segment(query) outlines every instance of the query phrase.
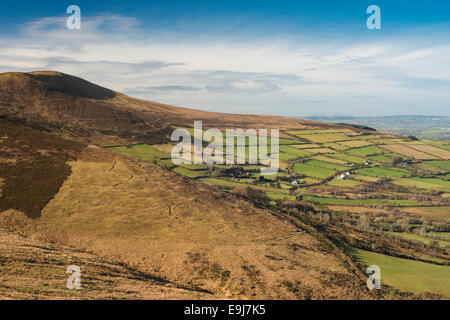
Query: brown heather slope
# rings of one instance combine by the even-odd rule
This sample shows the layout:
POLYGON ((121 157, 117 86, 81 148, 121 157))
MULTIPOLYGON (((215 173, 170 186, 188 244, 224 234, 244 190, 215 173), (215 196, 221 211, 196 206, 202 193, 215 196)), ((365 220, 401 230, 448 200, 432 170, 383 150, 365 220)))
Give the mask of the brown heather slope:
POLYGON ((184 126, 193 127, 193 120, 203 120, 204 127, 225 128, 247 128, 262 129, 266 128, 293 129, 328 127, 338 127, 333 125, 298 119, 274 116, 242 115, 209 112, 171 106, 149 101, 132 98, 96 85, 76 77, 52 71, 40 71, 27 73, 0 73, 0 117, 13 121, 25 123, 36 128, 47 130, 66 138, 75 139, 99 145, 112 145, 144 142, 151 143, 167 140, 172 132, 170 126, 184 126))
POLYGON ((0 119, 0 180, 1 184, 0 201, 0 212, 9 209, 19 210, 34 218, 39 217, 41 211, 52 197, 58 192, 59 188, 69 175, 71 171, 67 161, 74 160, 85 145, 75 142, 62 139, 51 134, 34 130, 22 125, 10 123, 0 119))
POLYGON ((124 263, 140 270, 174 282, 203 288, 219 296, 238 298, 260 298, 283 299, 310 298, 369 298, 364 282, 351 273, 331 252, 329 248, 311 235, 279 219, 270 211, 256 207, 248 201, 205 184, 183 177, 147 162, 127 157, 90 145, 76 161, 71 161, 72 173, 55 196, 44 209, 40 220, 30 233, 38 237, 91 251, 107 259, 124 263))
MULTIPOLYGON (((72 142, 17 124, 0 121, 1 155, 0 161, 1 197, 0 225, 44 242, 76 247, 100 256, 106 261, 116 261, 161 279, 191 287, 199 287, 214 293, 213 297, 294 299, 299 298, 369 298, 363 282, 345 267, 328 246, 313 236, 281 220, 271 211, 257 207, 242 198, 179 175, 142 160, 131 158, 97 147, 72 142), (26 218, 22 213, 12 214, 10 209, 21 210, 34 219, 26 218)), ((92 298, 108 297, 108 294, 124 297, 120 291, 112 291, 106 286, 105 291, 98 291, 95 286, 112 275, 106 275, 89 289, 94 291, 76 296, 59 291, 60 280, 55 281, 33 275, 47 272, 61 276, 62 265, 56 252, 48 263, 38 250, 9 250, 0 265, 0 279, 8 296, 28 298, 27 292, 39 298, 46 296, 92 298)), ((129 298, 160 298, 151 287, 148 291, 138 283, 137 294, 130 294, 129 298)), ((88 264, 81 270, 85 276, 92 278, 105 266, 101 263, 98 270, 88 264)), ((15 240, 8 235, 0 239, 4 247, 17 246, 15 240)), ((171 298, 181 297, 177 292, 165 296, 171 298)), ((123 274, 125 284, 128 276, 123 274)))
POLYGON ((194 288, 183 288, 177 285, 138 271, 123 265, 103 260, 92 254, 69 248, 26 238, 0 228, 0 300, 19 299, 138 299, 212 299, 213 295, 199 291, 194 288), (81 290, 67 290, 66 281, 69 276, 66 272, 68 265, 76 265, 80 267, 81 273, 81 290))
POLYGON ((0 299, 118 299, 185 299, 212 298, 212 294, 206 294, 193 288, 185 288, 131 268, 103 260, 91 254, 37 240, 28 239, 18 235, 28 229, 33 234, 38 224, 41 211, 55 195, 64 181, 72 173, 67 161, 75 159, 86 145, 65 140, 50 134, 0 120, 0 299), (79 265, 83 271, 83 291, 66 290, 65 281, 67 276, 64 269, 71 264, 79 265))

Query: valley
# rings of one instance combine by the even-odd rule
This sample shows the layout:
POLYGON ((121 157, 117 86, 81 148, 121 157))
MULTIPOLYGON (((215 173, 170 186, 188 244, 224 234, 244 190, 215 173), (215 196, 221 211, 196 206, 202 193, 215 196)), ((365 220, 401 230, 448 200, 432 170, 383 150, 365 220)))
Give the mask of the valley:
MULTIPOLYGON (((46 72, 0 74, 0 222, 3 248, 52 246, 66 253, 71 261, 84 254, 90 255, 85 261, 88 277, 113 264, 122 287, 137 286, 130 296, 110 286, 95 290, 108 276, 98 277, 88 289, 94 292, 67 293, 60 287, 47 290, 43 287, 50 279, 42 275, 34 284, 30 273, 41 273, 42 262, 25 268, 11 262, 27 258, 34 263, 52 251, 8 249, 7 255, 0 254, 4 297, 48 297, 100 299, 107 297, 164 299, 168 298, 221 299, 444 299, 449 297, 450 239, 450 143, 385 133, 350 125, 341 125, 281 117, 224 114, 180 108, 132 98, 62 73, 46 72), (204 129, 249 128, 280 129, 279 154, 274 153, 269 139, 268 151, 279 158, 280 169, 276 175, 261 174, 262 163, 233 165, 182 163, 175 165, 170 155, 176 143, 169 139, 174 129, 183 129, 192 132, 194 120, 202 120, 204 129), (383 289, 370 292, 366 286, 366 266, 378 263, 382 270, 383 289), (141 273, 142 277, 130 280, 130 270, 141 273), (20 275, 20 286, 14 283, 14 274, 20 275), (99 265, 93 266, 90 259, 99 259, 99 265)), ((61 261, 52 255, 48 266, 61 279, 61 261)), ((251 139, 245 138, 245 148, 248 159, 251 139)), ((204 146, 212 142, 205 139, 204 146)))
MULTIPOLYGON (((173 165, 170 160, 171 145, 138 145, 127 147, 112 147, 114 151, 143 159, 165 167, 177 173, 249 198, 254 198, 250 190, 259 191, 257 200, 269 206, 288 208, 295 202, 309 207, 313 217, 322 220, 339 220, 347 228, 355 228, 378 234, 380 238, 377 242, 378 252, 390 255, 400 255, 386 248, 383 239, 387 242, 396 241, 400 239, 410 242, 412 246, 423 247, 421 257, 412 254, 408 257, 435 263, 435 257, 439 257, 439 263, 448 267, 450 203, 448 197, 450 186, 448 166, 450 162, 450 144, 424 140, 417 141, 404 137, 372 132, 359 132, 348 129, 326 130, 309 130, 284 131, 280 147, 281 171, 275 176, 261 176, 258 165, 227 166, 205 165, 173 165)), ((437 289, 437 292, 449 294, 446 289, 437 289)), ((357 240, 355 245, 365 247, 362 243, 357 240)))

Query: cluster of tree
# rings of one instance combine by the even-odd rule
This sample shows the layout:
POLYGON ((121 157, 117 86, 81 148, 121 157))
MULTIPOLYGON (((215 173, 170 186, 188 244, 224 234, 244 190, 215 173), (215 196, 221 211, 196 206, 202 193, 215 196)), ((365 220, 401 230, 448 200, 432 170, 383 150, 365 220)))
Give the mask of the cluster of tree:
POLYGON ((237 194, 250 200, 254 202, 260 203, 263 204, 268 204, 270 200, 264 192, 260 190, 253 188, 249 186, 241 186, 233 189, 233 193, 237 194))
POLYGON ((209 170, 210 176, 215 177, 245 177, 248 173, 249 175, 249 171, 247 171, 242 167, 238 165, 232 165, 234 166, 223 168, 215 166, 210 167, 209 170))
MULTIPOLYGON (((336 123, 340 125, 350 126, 354 128, 368 130, 368 131, 372 131, 376 132, 377 130, 371 127, 366 126, 362 125, 355 124, 341 123, 336 123)), ((368 135, 368 133, 362 133, 362 135, 368 135)))
POLYGON ((316 211, 313 206, 307 203, 298 201, 286 200, 287 201, 282 201, 278 204, 282 207, 289 209, 294 209, 300 212, 316 212, 316 211))
POLYGON ((365 183, 361 185, 355 187, 355 191, 358 193, 365 193, 382 192, 403 193, 410 193, 410 189, 407 188, 402 186, 391 184, 383 183, 387 181, 388 180, 384 180, 378 183, 365 183))
POLYGON ((391 159, 389 163, 392 167, 396 167, 398 166, 404 161, 402 157, 395 157, 391 159))
POLYGON ((296 173, 292 174, 291 174, 283 176, 279 176, 275 177, 274 181, 279 182, 277 181, 289 182, 293 180, 294 179, 301 179, 306 177, 307 176, 303 174, 299 174, 296 173))

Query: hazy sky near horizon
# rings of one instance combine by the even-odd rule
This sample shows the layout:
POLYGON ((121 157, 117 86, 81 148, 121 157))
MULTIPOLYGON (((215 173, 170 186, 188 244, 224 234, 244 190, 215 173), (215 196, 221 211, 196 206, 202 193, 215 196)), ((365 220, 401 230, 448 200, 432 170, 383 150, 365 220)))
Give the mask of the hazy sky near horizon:
POLYGON ((407 114, 442 115, 450 116, 450 1, 409 1, 403 0, 377 1, 238 1, 232 0, 198 1, 73 1, 69 3, 58 1, 6 1, 0 4, 0 72, 42 70, 55 70, 75 75, 132 96, 192 108, 223 112, 301 116, 320 115, 324 116, 345 115, 363 116, 407 114), (68 30, 66 9, 71 3, 81 7, 81 30, 68 30), (367 30, 367 6, 375 4, 381 8, 381 30, 367 30))

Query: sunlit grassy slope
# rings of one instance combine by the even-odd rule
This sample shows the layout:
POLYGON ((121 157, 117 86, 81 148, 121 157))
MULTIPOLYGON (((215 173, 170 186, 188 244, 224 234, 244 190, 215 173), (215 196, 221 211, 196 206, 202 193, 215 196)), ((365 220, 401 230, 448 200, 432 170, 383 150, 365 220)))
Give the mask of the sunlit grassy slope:
POLYGON ((357 249, 355 253, 358 259, 367 265, 378 265, 381 270, 381 282, 407 292, 420 293, 431 292, 440 294, 450 298, 450 267, 435 265, 418 261, 403 259, 357 249))
POLYGON ((122 262, 162 278, 179 283, 187 283, 210 291, 217 295, 238 298, 306 298, 301 295, 307 291, 310 298, 351 297, 363 297, 367 294, 361 282, 353 275, 314 237, 277 218, 270 210, 259 208, 238 196, 224 192, 217 188, 169 171, 149 162, 124 156, 111 151, 93 147, 83 150, 79 160, 70 162, 72 173, 55 196, 44 209, 37 233, 65 243, 89 250, 102 256, 122 262), (331 284, 334 278, 343 279, 344 286, 331 284))

